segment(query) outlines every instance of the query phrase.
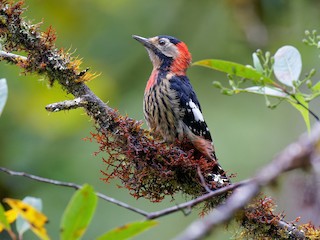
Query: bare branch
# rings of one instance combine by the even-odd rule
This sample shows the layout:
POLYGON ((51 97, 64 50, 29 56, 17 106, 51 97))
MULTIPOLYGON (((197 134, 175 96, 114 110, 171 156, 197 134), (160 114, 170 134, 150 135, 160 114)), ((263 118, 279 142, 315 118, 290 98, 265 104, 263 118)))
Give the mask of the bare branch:
MULTIPOLYGON (((217 206, 216 211, 212 212, 201 220, 196 221, 189 226, 181 235, 176 238, 178 240, 189 240, 200 239, 205 236, 217 226, 230 220, 238 210, 242 209, 260 192, 261 188, 271 183, 284 172, 299 168, 306 168, 311 166, 319 156, 319 152, 317 152, 317 147, 320 142, 320 124, 316 124, 309 135, 305 134, 296 142, 291 144, 287 147, 269 164, 256 174, 252 181, 233 192, 224 205, 217 206)), ((305 239, 304 234, 293 226, 283 221, 279 221, 276 223, 278 227, 286 229, 291 235, 297 239, 305 239)))
POLYGON ((50 104, 45 107, 47 111, 52 112, 56 112, 66 110, 77 109, 75 108, 83 107, 88 104, 84 97, 79 97, 72 100, 67 100, 60 102, 50 104))
POLYGON ((0 50, 0 59, 5 60, 9 62, 15 63, 15 64, 21 61, 27 61, 27 58, 23 56, 7 52, 0 50))
MULTIPOLYGON (((187 202, 171 207, 162 210, 149 213, 137 208, 131 206, 101 193, 97 192, 96 191, 96 195, 100 198, 106 201, 127 209, 139 214, 149 219, 154 219, 185 209, 189 209, 211 198, 216 197, 225 193, 233 190, 248 183, 251 180, 245 180, 219 189, 215 191, 210 191, 209 193, 187 202)), ((51 184, 53 185, 67 187, 77 189, 79 189, 83 186, 70 182, 65 182, 41 177, 27 173, 23 172, 13 171, 4 167, 0 167, 0 171, 8 174, 12 176, 19 176, 27 178, 36 181, 51 184)))
POLYGON ((233 190, 247 184, 251 182, 251 180, 249 179, 236 183, 232 184, 216 190, 214 191, 210 191, 210 192, 190 201, 165 209, 155 212, 149 213, 147 217, 149 219, 153 219, 161 217, 180 210, 190 208, 195 206, 207 200, 221 195, 225 193, 233 190))
MULTIPOLYGON (((208 193, 202 196, 187 202, 155 212, 146 212, 142 210, 98 192, 95 193, 101 199, 134 212, 145 217, 148 219, 156 219, 185 209, 189 209, 207 200, 218 196, 230 191, 231 191, 235 191, 227 201, 226 204, 219 207, 214 212, 214 217, 209 217, 211 214, 206 217, 202 220, 195 222, 191 227, 187 228, 191 231, 188 234, 189 238, 182 237, 181 239, 200 239, 194 235, 201 235, 205 232, 210 231, 210 227, 214 224, 218 225, 229 220, 233 215, 233 213, 247 204, 247 197, 255 195, 258 191, 255 179, 248 179, 222 188, 208 193)), ((21 176, 32 180, 49 184, 77 189, 79 189, 83 186, 70 182, 65 182, 41 177, 23 172, 13 171, 3 167, 0 167, 0 171, 4 172, 12 176, 21 176)), ((298 239, 304 239, 304 234, 294 226, 282 220, 277 223, 280 228, 285 229, 298 239)))
MULTIPOLYGON (((21 172, 13 171, 3 167, 0 167, 0 171, 4 172, 12 176, 19 176, 31 179, 36 181, 50 184, 58 186, 62 186, 76 189, 81 189, 82 187, 83 186, 70 182, 64 182, 47 178, 41 177, 23 172, 21 172)), ((96 195, 100 198, 104 200, 114 204, 132 211, 144 216, 148 217, 148 213, 144 211, 137 208, 135 208, 127 204, 110 197, 101 193, 97 192, 96 191, 96 195)))
MULTIPOLYGON (((262 187, 267 185, 274 181, 279 175, 287 171, 299 168, 307 168, 311 164, 316 167, 319 162, 319 154, 316 147, 320 141, 320 124, 316 124, 309 135, 304 135, 296 142, 291 144, 280 153, 270 164, 265 167, 257 174, 255 178, 236 183, 208 193, 195 199, 179 205, 158 211, 149 213, 143 211, 132 207, 102 194, 98 193, 98 196, 108 201, 140 214, 144 216, 148 219, 155 219, 183 209, 189 209, 206 200, 220 195, 238 188, 226 201, 226 203, 217 207, 217 209, 204 218, 194 223, 180 236, 176 239, 200 239, 211 231, 216 226, 230 220, 236 211, 244 208, 251 200, 255 196, 259 193, 262 187)), ((15 172, 1 167, 0 170, 11 175, 23 176, 34 180, 78 189, 82 186, 72 183, 67 183, 48 179, 20 172, 15 172)), ((298 239, 305 239, 304 233, 298 230, 295 226, 280 219, 273 224, 275 226, 285 230, 289 236, 298 239)))
POLYGON ((207 192, 211 192, 212 190, 210 189, 205 181, 205 179, 202 173, 201 172, 201 171, 199 167, 197 169, 197 173, 199 177, 201 184, 203 187, 207 192))

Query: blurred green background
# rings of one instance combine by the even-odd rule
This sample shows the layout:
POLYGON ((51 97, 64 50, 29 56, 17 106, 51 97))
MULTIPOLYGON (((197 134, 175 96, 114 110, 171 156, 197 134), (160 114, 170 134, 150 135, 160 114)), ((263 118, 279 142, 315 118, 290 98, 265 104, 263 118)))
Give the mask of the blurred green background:
MULTIPOLYGON (((88 83, 89 87, 108 104, 133 118, 142 119, 142 98, 145 85, 151 71, 151 65, 146 52, 130 35, 135 34, 147 37, 163 34, 172 35, 187 43, 195 61, 208 58, 218 58, 252 65, 251 54, 258 48, 274 52, 283 45, 293 45, 301 51, 303 62, 303 75, 319 64, 319 52, 301 43, 305 29, 319 29, 320 15, 320 2, 315 0, 298 0, 294 1, 268 0, 191 1, 105 0, 26 0, 27 12, 23 15, 34 22, 44 21, 42 31, 51 25, 58 32, 57 46, 72 50, 83 59, 83 68, 90 67, 92 72, 102 73, 98 78, 88 83)), ((117 180, 105 185, 101 180, 100 169, 105 169, 100 156, 92 156, 99 146, 82 139, 90 135, 90 131, 94 131, 93 123, 81 109, 67 112, 47 113, 44 108, 47 104, 71 98, 57 86, 50 88, 41 76, 25 76, 17 67, 0 63, 1 78, 7 78, 9 90, 8 102, 0 120, 0 165, 12 169, 63 181, 91 184, 98 191, 147 211, 154 211, 183 202, 184 198, 178 194, 172 202, 170 197, 162 203, 156 204, 141 199, 137 200, 130 196, 127 190, 117 188, 117 180)), ((237 174, 235 181, 250 177, 261 167, 267 163, 282 149, 307 129, 300 114, 286 103, 273 110, 266 108, 263 96, 249 95, 223 96, 212 85, 213 80, 227 80, 225 75, 200 67, 191 67, 188 74, 200 100, 207 123, 211 129, 220 163, 228 172, 237 174)), ((48 230, 53 239, 58 239, 60 218, 67 203, 74 191, 70 189, 40 183, 17 177, 12 177, 0 172, 0 199, 7 197, 23 199, 26 195, 42 198, 44 206, 44 212, 49 218, 48 230)), ((320 221, 310 215, 313 208, 303 205, 302 193, 304 189, 303 181, 308 180, 305 173, 298 171, 286 175, 277 190, 266 190, 278 201, 278 211, 285 211, 288 221, 302 215, 301 223, 314 219, 316 226, 320 221)), ((141 216, 107 202, 99 201, 98 209, 84 239, 92 239, 113 228, 131 221, 143 220, 141 216)), ((197 218, 199 211, 195 209, 189 217, 179 213, 160 218, 158 226, 140 235, 135 239, 170 239, 178 234, 197 218)), ((231 226, 228 234, 222 226, 211 239, 229 239, 237 228, 231 226)), ((310 106, 316 113, 320 114, 318 101, 310 106)), ((25 239, 34 239, 34 234, 28 233, 25 239)))

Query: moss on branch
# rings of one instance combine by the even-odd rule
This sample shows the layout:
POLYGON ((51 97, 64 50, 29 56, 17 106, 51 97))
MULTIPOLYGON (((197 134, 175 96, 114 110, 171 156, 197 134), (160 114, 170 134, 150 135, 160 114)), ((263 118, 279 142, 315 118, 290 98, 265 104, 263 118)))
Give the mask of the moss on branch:
MULTIPOLYGON (((0 13, 0 36, 3 40, 3 48, 8 52, 16 51, 26 53, 26 58, 2 58, 21 67, 25 73, 36 73, 47 77, 51 86, 55 82, 59 83, 66 92, 85 100, 88 104, 82 105, 88 114, 96 122, 97 133, 92 134, 92 138, 100 144, 100 152, 107 153, 105 160, 107 170, 103 172, 107 179, 118 177, 133 196, 146 198, 152 201, 160 201, 167 195, 173 196, 176 192, 180 191, 195 198, 206 192, 197 173, 198 166, 202 174, 215 174, 215 163, 195 154, 193 149, 187 144, 168 145, 150 135, 150 132, 141 128, 141 122, 121 115, 102 101, 86 86, 85 82, 96 77, 87 70, 80 71, 81 61, 62 49, 58 49, 55 45, 56 36, 54 30, 50 27, 44 32, 39 31, 41 24, 32 24, 24 20, 21 16, 24 10, 22 2, 12 4, 1 0, 0 13)), ((207 182, 211 190, 224 186, 211 180, 207 182)), ((209 206, 219 203, 221 199, 213 204, 209 206)))

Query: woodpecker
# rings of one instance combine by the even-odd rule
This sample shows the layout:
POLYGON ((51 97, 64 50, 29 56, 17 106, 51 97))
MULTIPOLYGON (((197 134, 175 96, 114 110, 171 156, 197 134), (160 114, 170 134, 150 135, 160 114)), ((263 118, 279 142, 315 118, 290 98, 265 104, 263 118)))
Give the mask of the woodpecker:
MULTIPOLYGON (((161 136, 166 142, 171 143, 178 140, 188 139, 193 146, 206 158, 213 161, 217 161, 210 131, 204 119, 199 101, 187 76, 186 72, 191 62, 191 55, 185 43, 171 36, 163 35, 147 38, 134 35, 132 37, 139 42, 146 48, 153 66, 153 69, 145 88, 143 105, 144 115, 148 127, 161 136)), ((224 172, 218 163, 217 164, 219 174, 224 175, 224 172)))

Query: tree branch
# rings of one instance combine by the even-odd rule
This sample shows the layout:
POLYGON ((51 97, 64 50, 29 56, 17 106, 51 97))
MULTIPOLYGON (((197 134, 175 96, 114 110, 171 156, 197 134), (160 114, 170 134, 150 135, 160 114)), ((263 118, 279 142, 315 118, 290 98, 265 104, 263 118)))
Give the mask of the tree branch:
POLYGON ((12 63, 16 63, 15 64, 19 62, 20 61, 27 61, 27 58, 23 56, 11 53, 4 51, 1 50, 0 53, 1 60, 2 59, 12 63))
MULTIPOLYGON (((60 102, 50 104, 45 107, 47 111, 52 112, 56 112, 61 111, 74 109, 78 108, 83 107, 88 104, 88 102, 85 98, 85 96, 81 97, 79 97, 72 100, 67 100, 60 102)), ((0 55, 1 57, 1 52, 0 55)))
MULTIPOLYGON (((315 169, 319 169, 320 163, 320 156, 317 147, 320 143, 320 124, 316 124, 311 131, 309 135, 305 134, 296 142, 292 143, 273 159, 271 163, 258 172, 254 178, 246 180, 226 186, 217 190, 210 192, 190 201, 158 211, 148 213, 140 209, 135 208, 127 204, 107 196, 101 193, 96 194, 101 198, 107 201, 137 213, 149 219, 155 219, 185 209, 189 209, 211 198, 217 197, 230 191, 234 191, 224 204, 219 206, 212 212, 201 220, 196 221, 186 229, 187 230, 176 239, 184 239, 189 240, 200 239, 206 235, 217 226, 228 221, 233 218, 234 214, 241 209, 245 209, 246 205, 250 203, 253 198, 260 192, 261 188, 275 181, 279 176, 285 172, 300 168, 306 169, 311 166, 315 169)), ((78 189, 82 187, 74 183, 57 181, 21 172, 12 171, 6 168, 0 167, 0 171, 7 173, 14 176, 22 176, 36 181, 78 189)), ((282 219, 276 219, 276 221, 270 221, 272 226, 276 228, 285 230, 289 237, 293 237, 296 239, 305 239, 304 233, 291 223, 286 222, 282 219)), ((275 215, 270 215, 270 217, 275 218, 275 215)), ((246 220, 249 218, 245 216, 246 220)))
POLYGON ((87 115, 93 119, 98 133, 92 135, 91 140, 97 141, 100 145, 100 151, 108 154, 109 158, 105 159, 107 171, 101 171, 106 175, 106 179, 118 177, 135 198, 143 197, 155 202, 160 201, 167 195, 172 195, 180 191, 193 197, 198 197, 204 193, 203 187, 196 175, 198 166, 205 177, 215 173, 218 179, 208 180, 207 184, 212 190, 230 184, 223 171, 218 174, 214 163, 196 154, 193 148, 186 144, 168 144, 150 134, 150 132, 141 128, 141 122, 125 116, 121 116, 118 112, 107 105, 91 91, 85 83, 95 77, 88 70, 80 71, 80 61, 69 53, 57 48, 54 43, 56 37, 51 27, 45 32, 41 32, 38 25, 32 25, 24 20, 21 16, 23 11, 21 2, 8 4, 5 0, 0 0, 0 35, 3 39, 2 45, 5 51, 0 51, 0 58, 10 63, 16 64, 23 69, 25 73, 37 73, 47 77, 51 85, 55 82, 59 83, 66 92, 73 95, 75 99, 47 105, 46 109, 53 112, 81 107, 86 111, 87 115), (27 57, 9 53, 14 51, 27 53, 27 57), (117 166, 110 171, 109 166, 117 166))
MULTIPOLYGON (((143 216, 147 219, 154 219, 171 214, 172 213, 185 209, 189 209, 211 198, 216 197, 230 191, 235 189, 250 182, 250 180, 245 180, 219 189, 215 191, 212 191, 197 198, 178 205, 157 211, 153 212, 147 212, 143 210, 130 206, 130 205, 110 197, 102 193, 96 192, 96 195, 100 198, 106 201, 134 212, 143 216)), ((4 167, 0 167, 0 171, 8 174, 12 176, 18 176, 30 179, 36 181, 69 188, 79 189, 83 186, 70 182, 65 182, 46 178, 38 176, 23 172, 14 171, 4 167)))
POLYGON ((241 186, 248 184, 251 180, 249 179, 247 180, 246 180, 231 184, 222 188, 218 189, 214 191, 210 191, 210 192, 190 201, 168 208, 159 211, 153 212, 148 214, 147 219, 155 219, 175 212, 182 209, 189 209, 211 198, 213 198, 221 195, 238 188, 241 186))
MULTIPOLYGON (((69 188, 73 188, 77 190, 82 188, 82 186, 71 182, 64 182, 47 178, 41 177, 23 172, 21 172, 13 171, 3 167, 0 167, 0 171, 4 172, 12 176, 19 176, 27 178, 36 181, 50 184, 58 186, 68 187, 69 188)), ((127 204, 115 199, 101 193, 97 192, 96 191, 96 195, 100 198, 106 201, 127 209, 146 217, 148 216, 148 213, 144 211, 137 208, 135 208, 127 204)))
MULTIPOLYGON (((283 173, 290 170, 301 168, 306 169, 313 165, 315 169, 319 169, 319 151, 317 148, 320 143, 320 124, 316 124, 310 133, 310 135, 304 134, 298 141, 291 144, 282 151, 278 156, 274 158, 272 162, 259 171, 253 179, 248 183, 242 186, 232 193, 223 205, 218 206, 215 211, 213 211, 201 220, 198 220, 193 223, 180 235, 175 239, 180 240, 191 240, 200 239, 215 229, 215 227, 232 219, 235 213, 246 206, 261 190, 261 188, 273 182, 283 173)), ((290 233, 289 237, 295 237, 295 239, 305 239, 304 233, 295 228, 292 224, 289 224, 282 220, 273 222, 276 227, 287 229, 287 233, 290 233)))

